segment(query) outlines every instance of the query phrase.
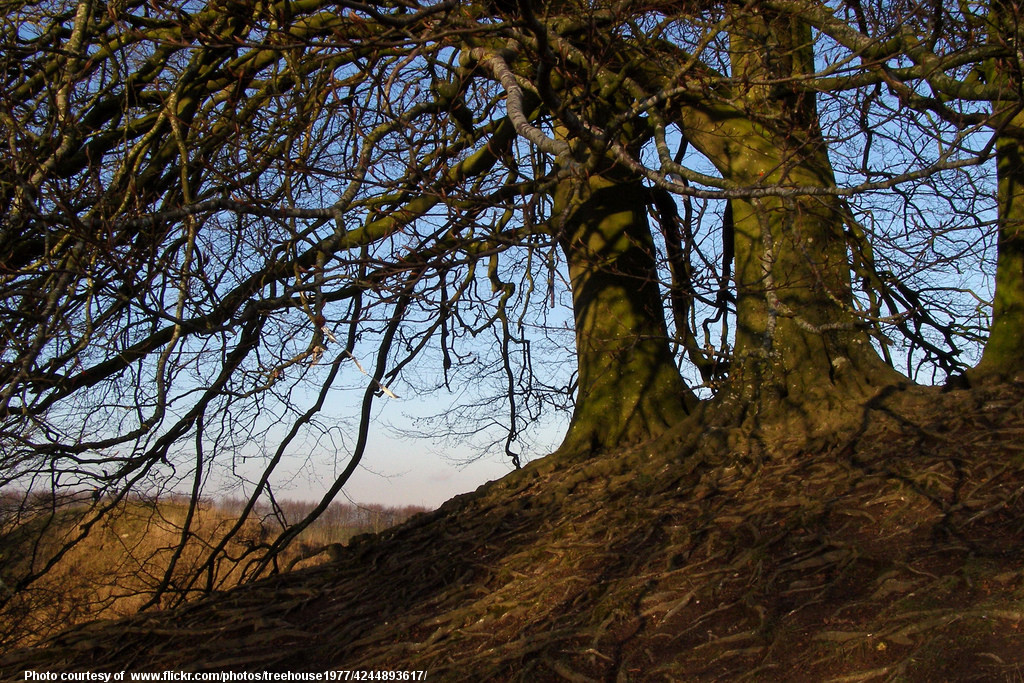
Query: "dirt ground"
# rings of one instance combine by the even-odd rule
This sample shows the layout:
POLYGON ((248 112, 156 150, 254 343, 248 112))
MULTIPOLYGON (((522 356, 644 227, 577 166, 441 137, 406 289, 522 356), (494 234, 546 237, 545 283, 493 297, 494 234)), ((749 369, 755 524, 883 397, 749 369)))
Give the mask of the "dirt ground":
POLYGON ((79 626, 39 645, 0 658, 2 679, 22 680, 27 669, 55 671, 321 671, 325 669, 428 671, 428 680, 639 681, 1024 681, 1024 385, 965 390, 899 389, 887 392, 831 428, 787 438, 785 429, 696 431, 686 426, 642 448, 581 458, 547 458, 378 536, 357 537, 341 560, 235 589, 180 609, 79 626))

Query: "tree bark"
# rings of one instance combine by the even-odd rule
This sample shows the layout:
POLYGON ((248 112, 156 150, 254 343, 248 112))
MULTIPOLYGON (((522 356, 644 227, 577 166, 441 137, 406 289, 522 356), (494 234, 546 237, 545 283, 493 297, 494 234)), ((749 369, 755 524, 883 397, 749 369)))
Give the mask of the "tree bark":
POLYGON ((654 247, 646 212, 647 192, 640 183, 624 179, 612 171, 590 177, 584 182, 574 179, 561 182, 555 193, 554 218, 564 221, 560 242, 568 262, 573 298, 578 366, 578 390, 574 414, 560 452, 573 452, 609 449, 654 437, 686 416, 697 401, 681 377, 670 349, 654 255, 654 247))
MULTIPOLYGON (((751 405, 794 404, 825 407, 872 394, 882 385, 906 380, 883 362, 872 347, 864 322, 855 314, 842 204, 832 197, 794 194, 732 201, 735 258, 734 277, 737 294, 737 328, 729 391, 751 405)), ((812 35, 807 25, 791 17, 764 15, 752 9, 737 10, 731 37, 731 61, 736 91, 716 102, 706 98, 687 106, 682 117, 689 140, 713 162, 727 180, 741 186, 829 188, 836 185, 819 125, 813 93, 799 90, 799 75, 813 71, 812 35)))
POLYGON ((1021 136, 1024 132, 1024 114, 1017 114, 1010 125, 1014 135, 1002 135, 997 143, 998 214, 997 257, 994 299, 990 333, 980 362, 972 373, 974 379, 997 380, 1018 377, 1024 370, 1024 151, 1021 136))
MULTIPOLYGON (((995 102, 995 124, 1000 128, 997 140, 997 193, 998 217, 996 279, 989 338, 978 366, 968 373, 970 380, 1004 380, 1019 376, 1024 368, 1024 114, 1019 111, 1021 104, 995 102), (998 111, 1009 107, 1010 111, 1001 115, 998 111)), ((1021 6, 1014 2, 993 2, 991 8, 991 40, 1005 44, 1015 52, 1019 39, 1021 6)), ((994 60, 987 65, 987 79, 992 83, 1000 83, 1008 94, 1020 92, 1020 79, 1015 66, 994 60)))

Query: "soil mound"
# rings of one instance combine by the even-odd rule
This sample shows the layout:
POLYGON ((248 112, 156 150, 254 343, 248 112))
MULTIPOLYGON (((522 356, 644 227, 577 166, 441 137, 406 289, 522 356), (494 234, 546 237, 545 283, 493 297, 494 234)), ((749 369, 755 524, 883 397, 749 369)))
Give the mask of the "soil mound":
POLYGON ((691 425, 642 448, 581 458, 549 457, 380 535, 357 537, 337 562, 250 584, 173 611, 144 613, 125 620, 87 624, 0 660, 4 680, 24 680, 23 671, 322 671, 326 669, 428 671, 428 680, 807 680, 1020 680, 1024 675, 1024 387, 1019 385, 955 391, 916 388, 889 391, 850 416, 849 426, 810 438, 781 438, 780 431, 714 430, 698 434, 691 425))

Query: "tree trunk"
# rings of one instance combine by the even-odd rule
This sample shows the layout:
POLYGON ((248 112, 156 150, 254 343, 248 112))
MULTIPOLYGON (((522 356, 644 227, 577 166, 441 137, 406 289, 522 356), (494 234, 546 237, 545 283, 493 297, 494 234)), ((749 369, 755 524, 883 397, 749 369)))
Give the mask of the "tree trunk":
MULTIPOLYGON (((828 407, 873 394, 879 386, 905 380, 882 361, 872 347, 863 321, 855 315, 842 205, 835 197, 802 195, 795 191, 791 195, 732 200, 737 308, 737 329, 729 392, 748 404, 828 407)), ((714 163, 726 179, 740 186, 829 188, 836 185, 818 122, 813 94, 801 91, 793 78, 813 70, 812 38, 809 26, 790 17, 771 17, 746 8, 737 12, 730 47, 735 89, 727 101, 696 101, 682 113, 688 138, 714 163)))
MULTIPOLYGON (((972 381, 1009 379, 1018 376, 1024 368, 1024 113, 1016 112, 1004 117, 998 116, 998 110, 1012 105, 1004 103, 994 103, 997 125, 1000 129, 997 145, 997 188, 998 222, 996 279, 990 334, 979 365, 967 374, 972 381)), ((1005 44, 1016 53, 1019 40, 1020 5, 1010 2, 992 2, 991 11, 992 41, 1005 44)), ((987 65, 989 82, 1004 83, 1007 93, 1020 93, 1020 83, 1014 66, 993 61, 987 65)))
POLYGON ((737 291, 737 327, 732 371, 733 389, 749 400, 759 396, 769 400, 784 399, 789 403, 818 404, 868 396, 880 385, 903 379, 879 359, 861 322, 853 312, 853 299, 840 210, 827 201, 803 197, 734 202, 735 280, 737 291))
POLYGON ((621 179, 609 172, 603 175, 591 175, 587 181, 564 180, 556 190, 553 214, 556 221, 565 218, 560 240, 568 262, 573 298, 578 364, 578 391, 574 414, 560 452, 574 452, 613 448, 654 437, 684 417, 697 401, 682 380, 670 349, 654 256, 654 247, 646 212, 647 193, 640 183, 621 179))
POLYGON ((1013 136, 1002 135, 997 144, 998 210, 997 265, 992 318, 989 337, 980 362, 971 375, 978 379, 1009 379, 1020 375, 1024 369, 1024 151, 1021 136, 1024 132, 1024 113, 1013 118, 1011 126, 1013 136))

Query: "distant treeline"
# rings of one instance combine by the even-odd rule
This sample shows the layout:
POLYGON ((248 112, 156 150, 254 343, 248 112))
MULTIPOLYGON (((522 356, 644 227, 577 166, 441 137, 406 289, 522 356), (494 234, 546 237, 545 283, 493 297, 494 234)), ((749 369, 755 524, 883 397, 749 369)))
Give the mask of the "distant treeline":
MULTIPOLYGON (((346 542, 351 536, 369 532, 376 533, 401 523, 417 514, 429 511, 427 507, 410 505, 402 506, 388 506, 377 504, 342 503, 335 501, 311 524, 304 534, 323 538, 327 542, 346 542)), ((316 506, 313 502, 285 500, 278 502, 278 509, 289 524, 305 517, 316 506)), ((227 499, 216 502, 215 507, 230 516, 237 517, 244 509, 245 501, 241 499, 227 499)), ((265 524, 273 524, 277 515, 267 506, 260 506, 256 512, 265 524)))

